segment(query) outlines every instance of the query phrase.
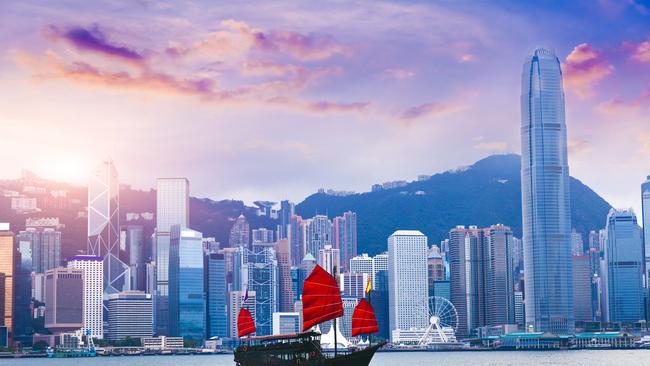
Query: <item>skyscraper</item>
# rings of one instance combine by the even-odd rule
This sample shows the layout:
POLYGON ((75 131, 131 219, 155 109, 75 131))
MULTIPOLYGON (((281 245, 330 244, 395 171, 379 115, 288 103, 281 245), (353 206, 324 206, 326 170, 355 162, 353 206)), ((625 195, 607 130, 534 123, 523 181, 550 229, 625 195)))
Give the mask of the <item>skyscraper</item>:
POLYGON ((568 164, 567 155, 567 137, 565 121, 565 105, 560 62, 552 50, 539 48, 525 61, 522 76, 521 111, 521 139, 522 145, 521 168, 522 218, 524 257, 526 276, 525 286, 526 320, 528 329, 559 334, 570 334, 574 332, 575 324, 573 314, 571 245, 571 219, 568 164))
POLYGON ((257 228, 259 229, 254 229, 251 231, 251 235, 252 243, 272 243, 275 241, 274 238, 274 232, 275 231, 264 228, 257 228))
POLYGON ((292 266, 300 266, 300 264, 305 255, 305 250, 304 241, 305 237, 303 221, 301 216, 291 215, 290 222, 288 232, 291 249, 291 260, 292 266))
POLYGON ((228 316, 229 338, 238 339, 237 324, 237 319, 240 308, 244 308, 249 311, 254 319, 257 319, 256 314, 256 295, 255 291, 248 291, 246 299, 246 291, 232 291, 229 293, 228 310, 228 316))
POLYGON ((334 248, 330 245, 326 243, 323 248, 319 250, 318 257, 318 261, 319 265, 323 267, 329 273, 334 275, 334 270, 336 267, 337 273, 341 273, 341 266, 340 249, 334 248))
POLYGON ((14 261, 16 257, 14 250, 14 234, 10 231, 10 227, 8 223, 0 223, 0 289, 3 291, 0 291, 0 326, 6 327, 11 340, 13 329, 14 287, 14 273, 15 265, 14 261))
POLYGON ((172 225, 179 225, 183 227, 189 227, 189 181, 185 178, 158 178, 156 194, 156 230, 154 236, 155 243, 153 256, 156 263, 155 273, 156 281, 156 290, 154 296, 155 331, 157 335, 169 335, 169 317, 169 261, 170 229, 172 225))
POLYGON ((286 313, 294 311, 294 295, 292 286, 291 269, 290 257, 291 257, 289 241, 287 238, 278 240, 276 254, 277 256, 279 284, 279 312, 286 313))
MULTIPOLYGON (((46 302, 44 325, 47 329, 54 333, 67 332, 78 330, 83 327, 84 313, 84 286, 83 279, 84 273, 83 269, 67 268, 56 268, 45 272, 45 304, 46 302)), ((101 312, 101 303, 99 311, 101 312)))
POLYGON ((573 271, 573 288, 574 310, 575 319, 578 321, 589 321, 593 320, 592 295, 592 282, 593 274, 591 270, 591 258, 586 255, 575 255, 572 257, 573 271))
POLYGON ((305 222, 306 228, 306 238, 305 236, 306 253, 310 253, 313 255, 317 256, 319 252, 326 244, 331 245, 332 243, 332 224, 326 215, 317 215, 305 222))
POLYGON ((295 212, 295 204, 287 200, 280 201, 280 207, 279 218, 280 222, 278 226, 278 239, 285 239, 289 238, 289 227, 291 220, 292 216, 294 216, 295 212))
MULTIPOLYGON (((641 185, 642 207, 642 217, 643 237, 644 243, 646 282, 650 281, 650 175, 648 175, 646 181, 641 185)), ((648 286, 648 293, 646 296, 647 300, 646 309, 647 314, 646 318, 650 321, 650 286, 648 286)))
POLYGON ((128 266, 119 259, 119 242, 120 238, 119 227, 119 187, 117 171, 111 160, 103 161, 92 173, 88 187, 88 229, 87 255, 102 257, 104 262, 104 292, 108 294, 127 290, 130 283, 128 266))
POLYGON ((515 324, 514 286, 512 252, 513 244, 513 234, 510 228, 501 224, 497 224, 484 229, 484 248, 483 252, 485 261, 484 269, 485 289, 486 325, 491 326, 510 324, 515 324))
POLYGON ((138 338, 153 336, 153 314, 152 295, 139 291, 128 291, 115 294, 111 294, 108 298, 109 320, 108 339, 113 341, 123 339, 127 337, 138 338))
POLYGON ((638 225, 636 217, 632 209, 624 210, 611 209, 607 217, 606 236, 606 245, 604 249, 604 263, 606 267, 605 277, 605 309, 606 321, 615 322, 637 322, 645 318, 644 307, 643 268, 643 249, 641 229, 638 225))
POLYGON ((250 227, 244 215, 241 213, 234 223, 230 230, 229 237, 229 246, 233 248, 239 247, 241 246, 248 249, 251 249, 250 227))
POLYGON ((244 250, 243 262, 241 269, 241 288, 244 290, 254 291, 256 295, 255 306, 255 320, 257 328, 257 335, 272 335, 272 327, 273 313, 278 311, 279 286, 278 281, 278 264, 275 251, 272 247, 264 246, 254 246, 252 251, 244 250))
MULTIPOLYGON (((389 310, 390 314, 390 326, 391 332, 402 330, 408 330, 412 328, 426 328, 429 323, 427 307, 428 301, 427 249, 427 237, 419 231, 411 230, 397 230, 388 239, 389 310)), ((393 332, 390 338, 395 341, 393 332)))
POLYGON ((143 227, 139 225, 129 225, 121 227, 120 235, 120 242, 121 250, 124 254, 123 257, 130 270, 130 290, 146 291, 146 269, 147 257, 145 253, 143 231, 143 227))
POLYGON ((39 273, 43 273, 50 269, 58 267, 61 263, 61 232, 53 227, 33 227, 27 227, 25 231, 20 231, 17 237, 18 244, 26 243, 30 246, 32 254, 32 271, 39 273))
POLYGON ((79 269, 83 270, 83 325, 82 329, 84 334, 89 330, 92 337, 102 339, 104 334, 103 290, 105 288, 103 275, 105 271, 103 267, 106 262, 102 260, 102 257, 86 255, 79 255, 68 258, 68 268, 79 269))
POLYGON ((206 324, 205 309, 206 309, 204 285, 204 265, 202 239, 202 233, 175 225, 171 225, 169 260, 169 336, 181 336, 199 341, 205 338, 206 324))
POLYGON ((228 337, 228 325, 227 302, 228 293, 226 273, 226 260, 223 251, 215 253, 210 253, 206 255, 206 267, 205 279, 206 277, 205 287, 207 291, 207 312, 206 316, 207 324, 206 329, 208 338, 215 337, 228 337))
POLYGON ((14 301, 14 341, 20 342, 24 346, 28 346, 32 344, 32 334, 33 332, 31 324, 32 318, 32 309, 31 305, 32 293, 32 280, 33 258, 32 246, 30 241, 20 240, 20 234, 17 238, 17 253, 14 277, 15 286, 14 291, 15 300, 14 301))

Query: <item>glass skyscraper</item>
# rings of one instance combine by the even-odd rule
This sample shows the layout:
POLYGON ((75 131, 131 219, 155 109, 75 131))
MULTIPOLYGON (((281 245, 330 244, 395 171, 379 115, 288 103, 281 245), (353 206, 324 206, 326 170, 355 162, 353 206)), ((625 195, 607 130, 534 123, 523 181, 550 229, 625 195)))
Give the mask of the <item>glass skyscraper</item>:
POLYGON ((521 171, 522 212, 525 282, 526 325, 528 330, 566 334, 574 333, 575 325, 573 311, 571 241, 571 221, 568 162, 567 157, 567 137, 565 119, 565 103, 560 62, 552 50, 538 48, 525 62, 522 75, 521 114, 521 140, 522 144, 521 171))
POLYGON ((206 255, 206 264, 207 270, 205 274, 206 282, 205 284, 207 292, 207 338, 218 336, 222 338, 228 337, 228 323, 227 304, 228 292, 226 280, 226 262, 224 253, 210 253, 206 255))
POLYGON ((155 334, 160 335, 169 335, 169 314, 168 283, 169 261, 170 229, 172 225, 179 225, 183 227, 189 227, 189 181, 185 178, 158 178, 156 193, 156 230, 154 236, 155 243, 152 256, 156 263, 156 286, 154 306, 155 322, 155 334))
POLYGON ((645 319, 644 309, 643 264, 644 260, 641 229, 638 225, 636 216, 632 210, 619 210, 611 209, 607 218, 606 235, 606 242, 604 250, 604 261, 606 266, 605 277, 605 304, 603 311, 608 322, 635 322, 645 319))
POLYGON ((205 339, 206 311, 206 306, 204 286, 204 257, 201 233, 190 229, 180 227, 180 225, 172 225, 171 229, 169 253, 169 336, 180 336, 199 341, 205 339))
MULTIPOLYGON (((646 280, 650 281, 650 174, 641 186, 642 202, 642 221, 643 233, 645 262, 646 280)), ((646 305, 647 319, 650 319, 650 292, 646 297, 648 300, 646 305)), ((650 286, 648 286, 648 290, 650 291, 650 286)))

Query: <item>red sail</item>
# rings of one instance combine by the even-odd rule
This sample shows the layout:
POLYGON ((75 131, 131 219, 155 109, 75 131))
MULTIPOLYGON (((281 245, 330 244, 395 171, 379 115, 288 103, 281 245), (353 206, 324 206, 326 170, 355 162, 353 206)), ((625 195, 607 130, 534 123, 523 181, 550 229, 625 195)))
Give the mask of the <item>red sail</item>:
POLYGON ((247 309, 241 308, 239 312, 237 321, 238 333, 239 338, 256 332, 255 322, 254 321, 251 314, 247 309))
POLYGON ((374 310, 370 303, 365 300, 366 299, 362 299, 355 308, 352 317, 352 336, 356 336, 362 334, 368 334, 378 332, 379 330, 374 310))
POLYGON ((343 309, 339 286, 337 282, 332 275, 317 265, 305 281, 302 295, 303 313, 303 332, 317 324, 343 316, 343 309))

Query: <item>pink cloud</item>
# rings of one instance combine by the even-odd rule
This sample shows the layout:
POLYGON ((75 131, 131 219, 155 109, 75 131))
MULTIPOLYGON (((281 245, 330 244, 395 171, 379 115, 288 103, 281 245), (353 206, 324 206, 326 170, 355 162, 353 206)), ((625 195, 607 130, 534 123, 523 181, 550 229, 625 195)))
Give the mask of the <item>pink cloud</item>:
POLYGON ((626 100, 620 97, 609 100, 598 105, 596 109, 599 113, 607 115, 616 115, 623 111, 636 111, 641 110, 650 106, 650 88, 637 97, 631 100, 626 100))
POLYGON ((639 43, 640 44, 634 45, 634 50, 631 56, 631 58, 639 62, 646 63, 650 62, 650 40, 639 43))
POLYGON ((604 58, 600 52, 596 50, 589 44, 584 43, 575 47, 572 52, 568 55, 565 62, 562 66, 564 77, 564 84, 567 89, 582 99, 588 98, 594 95, 593 87, 601 80, 612 73, 614 69, 612 65, 604 58))
POLYGON ((447 104, 445 103, 434 102, 430 102, 408 108, 398 113, 396 116, 397 119, 404 122, 410 122, 419 119, 427 117, 433 117, 438 116, 452 112, 461 108, 457 105, 452 103, 447 104))
POLYGON ((387 79, 404 80, 409 79, 415 76, 415 72, 411 70, 395 68, 389 68, 382 71, 379 75, 379 79, 387 79))

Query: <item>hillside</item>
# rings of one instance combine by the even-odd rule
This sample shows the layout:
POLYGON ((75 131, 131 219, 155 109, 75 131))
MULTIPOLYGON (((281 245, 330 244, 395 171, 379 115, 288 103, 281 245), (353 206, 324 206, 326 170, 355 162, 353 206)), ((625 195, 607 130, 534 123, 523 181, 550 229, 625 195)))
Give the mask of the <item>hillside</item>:
MULTIPOLYGON (((447 237, 448 230, 457 225, 477 225, 481 227, 502 223, 511 226, 516 236, 521 238, 520 155, 491 155, 467 168, 433 175, 429 180, 412 182, 404 187, 373 192, 369 192, 340 197, 322 193, 310 195, 296 207, 297 213, 305 217, 326 211, 331 218, 347 210, 355 211, 358 215, 358 239, 360 252, 378 253, 386 250, 386 238, 397 229, 418 229, 428 236, 430 243, 436 243, 447 237)), ((572 177, 570 182, 573 226, 586 237, 589 230, 603 228, 610 205, 588 187, 572 177)))

